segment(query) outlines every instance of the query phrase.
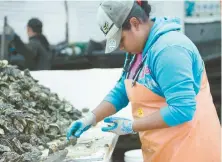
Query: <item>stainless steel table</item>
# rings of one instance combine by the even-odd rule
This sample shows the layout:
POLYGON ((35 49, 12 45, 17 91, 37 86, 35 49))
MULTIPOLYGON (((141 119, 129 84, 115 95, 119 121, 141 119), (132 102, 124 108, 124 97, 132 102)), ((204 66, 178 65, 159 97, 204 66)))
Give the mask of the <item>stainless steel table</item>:
MULTIPOLYGON (((75 146, 71 146, 67 147, 68 153, 64 162, 109 162, 118 139, 118 136, 112 133, 106 133, 101 131, 101 123, 100 123, 95 127, 90 129, 86 132, 82 134, 82 135, 79 139, 78 137, 77 143, 75 146)), ((48 154, 48 150, 44 150, 43 152, 43 156, 45 156, 48 154)), ((56 140, 49 143, 47 144, 52 144, 56 142, 56 140)))

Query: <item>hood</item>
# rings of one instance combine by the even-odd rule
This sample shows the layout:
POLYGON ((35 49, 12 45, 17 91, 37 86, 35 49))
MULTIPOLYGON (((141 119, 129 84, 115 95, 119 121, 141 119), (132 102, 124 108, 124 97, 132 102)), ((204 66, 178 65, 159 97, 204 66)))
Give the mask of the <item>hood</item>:
POLYGON ((181 30, 182 26, 179 18, 174 18, 166 17, 156 18, 156 17, 151 19, 154 23, 149 35, 149 36, 145 45, 145 47, 143 51, 143 53, 146 53, 149 48, 155 43, 160 36, 167 33, 171 31, 180 30, 181 30))

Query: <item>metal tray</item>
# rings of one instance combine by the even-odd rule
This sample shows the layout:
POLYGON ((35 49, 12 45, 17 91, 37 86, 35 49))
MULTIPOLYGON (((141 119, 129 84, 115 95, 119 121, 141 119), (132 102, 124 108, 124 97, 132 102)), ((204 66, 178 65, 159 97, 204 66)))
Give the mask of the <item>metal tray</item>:
MULTIPOLYGON (((97 127, 95 127, 82 134, 82 136, 77 140, 77 144, 74 146, 69 146, 67 147, 68 153, 65 160, 62 161, 64 162, 109 162, 118 139, 118 135, 111 133, 106 133, 101 131, 101 128, 97 127)), ((49 150, 44 150, 44 154, 47 155, 48 151, 49 150)))

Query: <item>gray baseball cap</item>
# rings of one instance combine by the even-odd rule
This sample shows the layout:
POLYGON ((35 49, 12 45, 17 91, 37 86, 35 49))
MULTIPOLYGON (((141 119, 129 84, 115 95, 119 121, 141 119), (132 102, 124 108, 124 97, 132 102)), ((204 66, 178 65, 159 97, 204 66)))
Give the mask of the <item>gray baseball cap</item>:
POLYGON ((130 12, 133 6, 134 2, 134 0, 124 0, 126 1, 120 0, 103 0, 100 5, 97 14, 97 22, 100 27, 101 31, 104 33, 106 40, 106 46, 105 53, 110 53, 117 49, 118 48, 120 43, 122 30, 122 26, 130 12))

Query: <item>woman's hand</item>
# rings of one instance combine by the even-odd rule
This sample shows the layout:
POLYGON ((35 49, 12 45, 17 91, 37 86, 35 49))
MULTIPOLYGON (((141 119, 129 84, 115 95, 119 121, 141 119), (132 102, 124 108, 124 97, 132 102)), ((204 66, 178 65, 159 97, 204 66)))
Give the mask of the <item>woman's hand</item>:
POLYGON ((102 131, 107 132, 112 132, 118 135, 135 134, 137 133, 135 132, 134 131, 132 125, 133 127, 133 121, 132 121, 128 119, 117 117, 108 117, 104 119, 104 122, 107 123, 111 124, 111 127, 110 125, 106 127, 104 127, 103 126, 102 131))
POLYGON ((67 132, 67 140, 71 139, 69 138, 73 136, 75 136, 73 137, 79 138, 83 132, 87 131, 91 126, 96 124, 96 117, 91 111, 88 115, 83 118, 80 119, 72 123, 69 128, 67 132))

